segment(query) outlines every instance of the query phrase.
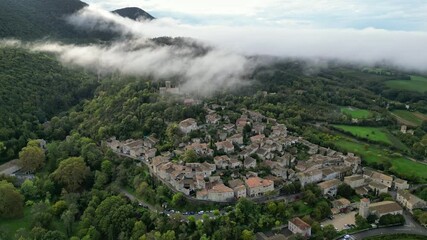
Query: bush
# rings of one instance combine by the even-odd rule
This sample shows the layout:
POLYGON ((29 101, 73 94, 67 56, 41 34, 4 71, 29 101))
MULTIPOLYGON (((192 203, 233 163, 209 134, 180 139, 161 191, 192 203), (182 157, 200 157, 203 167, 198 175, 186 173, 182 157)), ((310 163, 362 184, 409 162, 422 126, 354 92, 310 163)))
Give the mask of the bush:
POLYGON ((381 218, 380 216, 379 223, 380 225, 384 225, 399 224, 404 224, 405 222, 404 216, 400 214, 389 214, 385 215, 384 214, 381 218))

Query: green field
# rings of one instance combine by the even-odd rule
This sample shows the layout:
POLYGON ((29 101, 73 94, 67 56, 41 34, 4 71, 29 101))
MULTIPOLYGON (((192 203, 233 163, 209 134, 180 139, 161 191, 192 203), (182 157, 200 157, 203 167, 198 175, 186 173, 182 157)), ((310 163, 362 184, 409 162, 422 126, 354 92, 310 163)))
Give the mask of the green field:
POLYGON ((0 232, 3 231, 5 232, 7 236, 11 238, 18 229, 23 228, 27 230, 30 230, 30 223, 31 219, 30 216, 31 212, 31 208, 27 206, 24 210, 24 217, 19 219, 0 219, 0 232))
POLYGON ((351 116, 353 118, 360 119, 364 119, 369 118, 373 116, 373 114, 371 111, 362 109, 355 108, 349 107, 341 107, 341 109, 340 109, 343 114, 347 114, 351 116))
POLYGON ((394 89, 403 90, 414 91, 423 93, 423 92, 427 91, 427 78, 420 76, 411 76, 411 80, 394 80, 388 81, 386 82, 386 86, 387 86, 394 89))
POLYGON ((350 133, 355 136, 359 137, 373 141, 386 143, 392 145, 393 145, 393 143, 390 139, 390 135, 386 129, 373 127, 352 126, 346 125, 332 125, 336 128, 350 133))
POLYGON ((427 165, 417 162, 412 161, 409 159, 394 154, 389 151, 383 149, 383 148, 367 144, 355 142, 348 138, 344 137, 341 137, 333 142, 336 146, 345 151, 351 152, 362 157, 367 163, 379 163, 383 162, 390 161, 392 166, 390 170, 398 174, 407 179, 409 179, 413 176, 420 178, 421 182, 426 183, 427 181, 427 165))
POLYGON ((417 112, 412 112, 404 110, 393 110, 392 113, 400 123, 410 126, 417 126, 421 125, 423 121, 427 121, 427 116, 421 113, 417 112))

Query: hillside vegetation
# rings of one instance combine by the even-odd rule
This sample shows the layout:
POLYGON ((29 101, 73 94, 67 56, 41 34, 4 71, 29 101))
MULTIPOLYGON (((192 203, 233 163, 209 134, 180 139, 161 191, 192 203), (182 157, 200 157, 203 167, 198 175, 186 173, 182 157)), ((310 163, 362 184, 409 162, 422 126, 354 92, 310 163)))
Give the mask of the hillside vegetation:
POLYGON ((0 142, 5 143, 7 149, 0 149, 0 161, 11 158, 16 156, 18 150, 24 146, 29 138, 37 138, 40 134, 39 124, 47 121, 55 115, 70 108, 76 104, 81 100, 91 96, 97 84, 94 77, 81 71, 73 70, 64 67, 52 56, 41 53, 31 53, 25 50, 13 48, 0 48, 0 81, 2 85, 0 89, 0 142))
POLYGON ((111 33, 99 32, 90 32, 79 30, 66 22, 66 17, 78 11, 88 5, 78 0, 0 0, 0 38, 17 38, 23 40, 34 40, 44 38, 59 39, 71 42, 80 42, 95 41, 99 39, 104 40, 112 39, 115 35, 111 33))

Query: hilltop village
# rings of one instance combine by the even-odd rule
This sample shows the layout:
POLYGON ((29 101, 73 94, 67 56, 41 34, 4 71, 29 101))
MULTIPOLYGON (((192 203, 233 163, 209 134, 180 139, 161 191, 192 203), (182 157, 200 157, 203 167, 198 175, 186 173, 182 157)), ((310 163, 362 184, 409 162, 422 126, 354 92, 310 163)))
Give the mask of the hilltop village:
POLYGON ((204 106, 208 113, 205 118, 207 122, 201 123, 191 118, 182 120, 179 124, 179 131, 186 136, 194 131, 202 131, 204 138, 193 138, 188 142, 181 142, 175 151, 159 153, 156 148, 157 139, 151 136, 144 139, 120 141, 113 137, 107 141, 108 146, 116 152, 139 160, 149 166, 151 173, 174 190, 196 199, 218 202, 232 201, 242 197, 257 198, 267 195, 273 196, 278 194, 278 190, 288 183, 298 182, 303 186, 311 183, 319 186, 325 196, 334 197, 337 193, 338 186, 344 182, 355 189, 357 193, 363 196, 371 190, 381 193, 386 192, 392 188, 405 190, 409 188, 408 183, 404 180, 396 178, 368 169, 361 168, 361 158, 351 153, 346 154, 316 145, 302 138, 289 134, 285 125, 277 123, 276 119, 268 118, 257 112, 243 109, 240 118, 235 122, 230 122, 229 117, 218 114, 214 109, 220 108, 224 110, 225 106, 204 106), (196 158, 184 161, 182 155, 196 158), (301 155, 305 159, 298 159, 301 155), (212 136, 213 131, 216 135, 212 136))

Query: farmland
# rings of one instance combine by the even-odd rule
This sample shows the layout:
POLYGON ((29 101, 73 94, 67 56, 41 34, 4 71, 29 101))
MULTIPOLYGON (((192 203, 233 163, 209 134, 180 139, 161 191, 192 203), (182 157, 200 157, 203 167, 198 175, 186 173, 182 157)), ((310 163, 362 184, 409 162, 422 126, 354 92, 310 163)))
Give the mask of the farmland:
POLYGON ((373 114, 371 111, 362 109, 355 108, 349 107, 341 107, 341 112, 344 114, 350 115, 353 118, 360 119, 364 119, 369 118, 373 116, 373 114))
POLYGON ((390 138, 391 137, 387 130, 382 128, 372 127, 353 126, 345 125, 332 125, 336 128, 349 133, 355 136, 373 141, 386 143, 391 145, 393 144, 390 138))
POLYGON ((406 179, 413 179, 413 176, 417 178, 422 182, 427 182, 427 165, 419 162, 416 162, 380 147, 372 145, 360 143, 353 141, 346 137, 342 136, 332 142, 342 151, 352 152, 362 157, 362 159, 370 165, 375 164, 380 164, 385 162, 390 161, 391 165, 390 171, 406 179))
POLYGON ((402 90, 413 91, 420 92, 422 93, 427 91, 427 78, 420 76, 411 76, 411 80, 395 80, 387 81, 385 85, 393 89, 402 90))
POLYGON ((421 113, 417 112, 412 112, 404 110, 394 110, 393 112, 392 110, 392 115, 401 123, 410 126, 420 126, 423 121, 427 121, 427 116, 421 113))

